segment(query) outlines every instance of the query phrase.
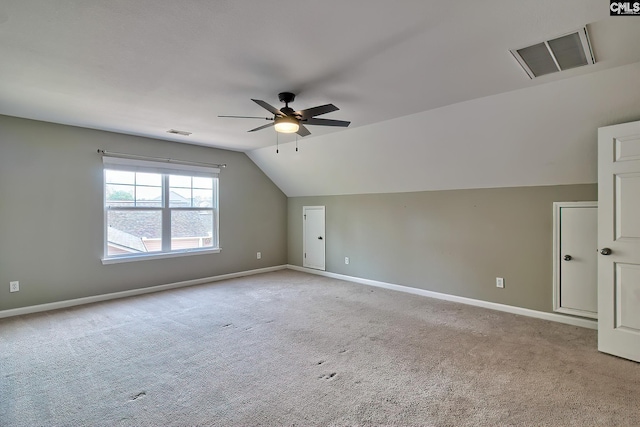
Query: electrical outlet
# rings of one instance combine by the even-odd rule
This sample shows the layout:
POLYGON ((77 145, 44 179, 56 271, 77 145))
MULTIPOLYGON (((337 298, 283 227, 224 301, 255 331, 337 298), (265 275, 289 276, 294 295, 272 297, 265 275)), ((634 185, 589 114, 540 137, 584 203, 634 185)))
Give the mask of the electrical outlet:
POLYGON ((349 257, 345 257, 345 264, 349 264, 350 262, 350 261, 349 257))
POLYGON ((499 288, 504 288, 504 278, 498 277, 496 279, 496 287, 499 288))
POLYGON ((257 252, 257 256, 256 254, 257 259, 261 259, 261 252, 257 252))
POLYGON ((19 281, 11 281, 10 284, 10 292, 18 292, 19 290, 19 281))

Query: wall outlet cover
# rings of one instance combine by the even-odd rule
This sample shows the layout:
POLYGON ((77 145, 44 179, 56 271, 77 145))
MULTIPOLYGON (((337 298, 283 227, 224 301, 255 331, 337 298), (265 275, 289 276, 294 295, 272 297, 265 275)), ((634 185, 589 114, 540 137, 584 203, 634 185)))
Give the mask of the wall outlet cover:
POLYGON ((19 281, 11 281, 10 284, 10 292, 18 292, 19 290, 19 281))
POLYGON ((257 259, 261 259, 261 252, 257 252, 257 256, 256 254, 257 259))
POLYGON ((345 257, 345 264, 349 264, 350 262, 350 261, 349 257, 345 257))

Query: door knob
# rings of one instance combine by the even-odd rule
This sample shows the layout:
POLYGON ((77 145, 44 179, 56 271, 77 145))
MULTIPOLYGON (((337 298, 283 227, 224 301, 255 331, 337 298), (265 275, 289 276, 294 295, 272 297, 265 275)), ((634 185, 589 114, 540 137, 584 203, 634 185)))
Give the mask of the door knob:
POLYGON ((572 256, 570 255, 565 255, 564 258, 565 261, 570 261, 572 258, 572 256))
POLYGON ((604 248, 600 250, 600 253, 603 255, 610 255, 612 252, 613 251, 609 248, 604 248))
POLYGON ((319 236, 318 238, 319 240, 323 240, 322 236, 319 236))

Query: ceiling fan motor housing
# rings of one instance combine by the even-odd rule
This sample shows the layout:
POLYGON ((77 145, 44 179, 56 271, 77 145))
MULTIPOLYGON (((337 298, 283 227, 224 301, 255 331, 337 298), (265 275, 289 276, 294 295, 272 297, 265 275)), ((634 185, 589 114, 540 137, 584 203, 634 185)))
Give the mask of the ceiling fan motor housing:
POLYGON ((294 116, 296 115, 292 114, 296 112, 291 108, 287 106, 282 108, 279 110, 287 116, 294 116))

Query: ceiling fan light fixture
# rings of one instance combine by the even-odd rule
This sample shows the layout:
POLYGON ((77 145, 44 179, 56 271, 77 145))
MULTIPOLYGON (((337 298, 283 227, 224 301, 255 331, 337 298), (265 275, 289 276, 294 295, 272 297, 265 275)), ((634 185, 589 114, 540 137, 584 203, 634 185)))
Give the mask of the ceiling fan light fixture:
POLYGON ((275 123, 274 127, 277 132, 282 133, 296 133, 299 129, 299 125, 298 121, 294 118, 290 117, 281 117, 275 119, 275 123))

